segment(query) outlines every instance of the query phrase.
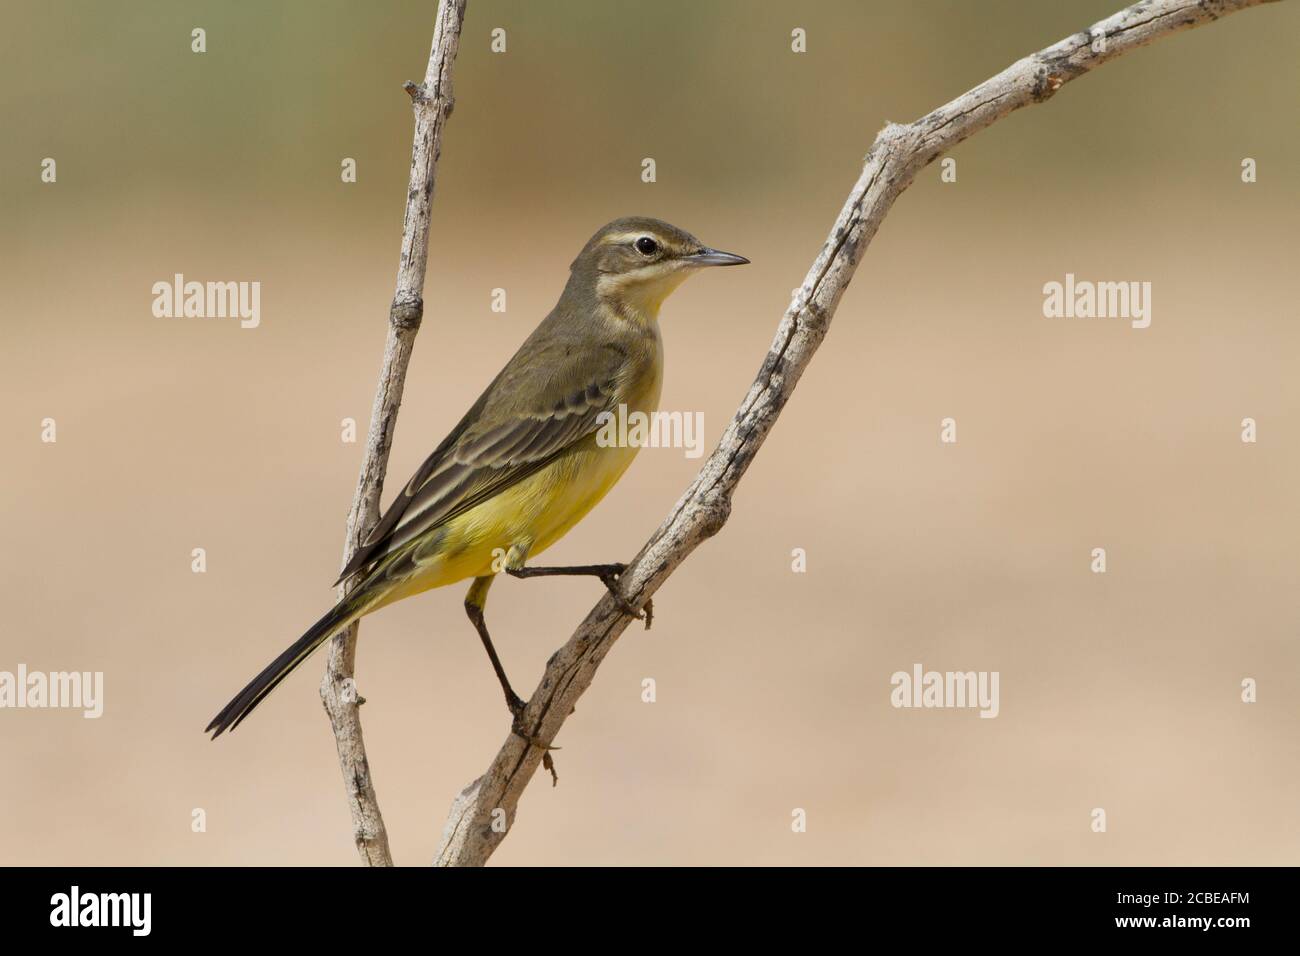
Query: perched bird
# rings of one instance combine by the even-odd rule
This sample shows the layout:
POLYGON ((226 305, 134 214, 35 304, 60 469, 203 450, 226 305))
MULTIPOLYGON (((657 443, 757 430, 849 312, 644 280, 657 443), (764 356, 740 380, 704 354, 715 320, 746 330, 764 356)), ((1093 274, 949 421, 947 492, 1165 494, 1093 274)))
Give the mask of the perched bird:
POLYGON ((489 588, 500 569, 518 578, 561 574, 597 576, 615 596, 626 614, 640 616, 620 594, 618 581, 625 566, 616 563, 563 567, 534 567, 525 563, 561 538, 601 500, 629 466, 639 448, 611 446, 596 439, 609 414, 656 411, 660 397, 663 361, 658 315, 663 300, 700 267, 746 264, 746 258, 706 247, 687 232, 656 219, 633 217, 615 220, 594 233, 572 264, 570 277, 557 304, 398 494, 336 581, 357 578, 349 593, 232 699, 206 728, 214 737, 237 726, 299 663, 350 623, 405 596, 472 578, 464 606, 484 645, 517 727, 524 703, 510 685, 485 625, 484 610, 489 588))

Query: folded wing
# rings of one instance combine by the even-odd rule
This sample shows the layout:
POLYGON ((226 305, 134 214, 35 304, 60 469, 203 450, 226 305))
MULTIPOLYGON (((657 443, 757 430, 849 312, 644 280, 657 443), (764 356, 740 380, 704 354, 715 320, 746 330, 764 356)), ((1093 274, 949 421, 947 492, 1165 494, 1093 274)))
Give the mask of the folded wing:
POLYGON ((622 383, 626 380, 628 361, 626 350, 610 345, 591 347, 566 338, 539 345, 531 341, 512 359, 447 438, 429 456, 390 505, 342 573, 340 582, 540 470, 574 444, 601 427, 601 413, 617 409, 622 383))

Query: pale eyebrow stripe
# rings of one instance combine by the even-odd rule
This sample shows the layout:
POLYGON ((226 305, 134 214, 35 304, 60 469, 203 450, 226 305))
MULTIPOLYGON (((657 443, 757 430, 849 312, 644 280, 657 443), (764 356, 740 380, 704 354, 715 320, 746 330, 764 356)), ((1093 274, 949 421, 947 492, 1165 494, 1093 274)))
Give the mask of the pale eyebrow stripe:
POLYGON ((605 237, 604 243, 613 243, 630 242, 643 236, 648 236, 655 238, 654 234, 643 231, 631 232, 616 234, 605 237))

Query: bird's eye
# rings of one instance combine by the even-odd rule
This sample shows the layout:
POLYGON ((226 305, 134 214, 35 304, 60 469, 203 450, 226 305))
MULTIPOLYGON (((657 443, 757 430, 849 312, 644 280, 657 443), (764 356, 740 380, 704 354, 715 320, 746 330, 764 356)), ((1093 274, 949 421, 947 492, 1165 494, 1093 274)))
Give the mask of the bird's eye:
POLYGON ((659 248, 658 243, 653 239, 647 236, 642 236, 636 240, 635 245, 636 249, 642 254, 646 256, 650 256, 657 252, 659 248))

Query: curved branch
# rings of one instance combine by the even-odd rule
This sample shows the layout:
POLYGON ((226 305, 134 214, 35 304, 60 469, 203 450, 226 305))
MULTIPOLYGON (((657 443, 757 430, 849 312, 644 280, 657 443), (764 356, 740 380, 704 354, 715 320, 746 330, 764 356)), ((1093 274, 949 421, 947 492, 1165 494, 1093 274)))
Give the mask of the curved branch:
MULTIPOLYGON (((377 521, 383 484, 408 364, 423 313, 422 292, 426 274, 431 205, 443 130, 453 108, 452 75, 467 0, 440 0, 430 56, 423 84, 404 84, 413 104, 415 130, 395 296, 390 307, 388 332, 359 479, 348 517, 342 567, 346 567, 359 545, 377 521)), ((355 843, 364 864, 390 866, 393 862, 366 755, 359 715, 360 699, 354 682, 357 624, 353 624, 331 640, 320 694, 334 734, 351 813, 355 843)), ((347 582, 338 591, 342 600, 350 586, 347 582)))
MULTIPOLYGON (((863 253, 895 201, 919 171, 944 152, 1018 108, 1047 100, 1068 82, 1122 54, 1179 31, 1270 0, 1144 0, 1015 64, 944 106, 907 125, 889 124, 879 133, 865 159, 865 165, 822 248, 781 321, 774 340, 754 382, 716 448, 682 498, 622 576, 625 594, 634 606, 641 607, 692 551, 721 528, 729 516, 734 491, 825 335, 833 315, 863 253)), ((435 859, 435 865, 483 865, 513 825, 519 798, 543 758, 543 747, 554 739, 602 661, 630 621, 608 594, 596 605, 569 640, 551 657, 523 717, 537 744, 531 745, 515 734, 508 737, 485 774, 462 791, 452 805, 435 859), (492 827, 495 810, 503 810, 505 826, 492 827)))

